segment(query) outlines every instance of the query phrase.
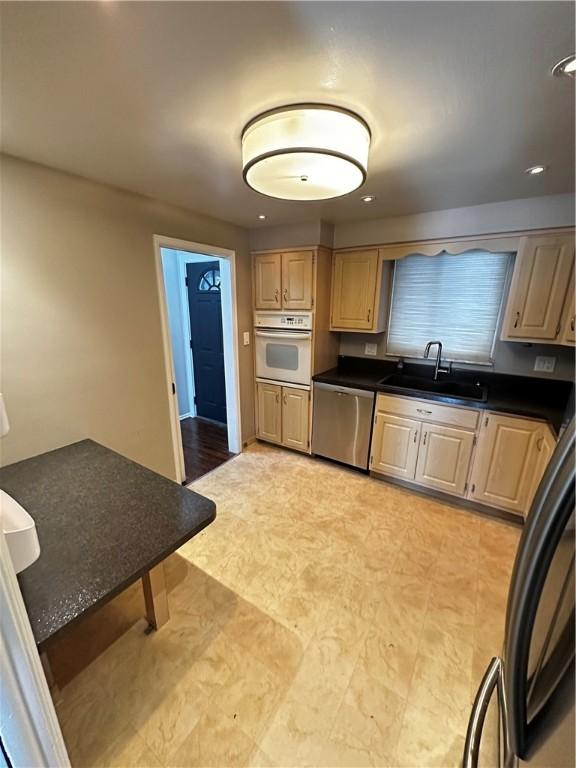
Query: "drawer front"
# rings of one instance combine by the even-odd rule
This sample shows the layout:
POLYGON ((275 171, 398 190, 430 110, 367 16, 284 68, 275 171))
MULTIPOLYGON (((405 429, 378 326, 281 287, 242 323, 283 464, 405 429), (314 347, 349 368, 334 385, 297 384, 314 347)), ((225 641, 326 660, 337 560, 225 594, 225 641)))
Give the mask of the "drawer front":
POLYGON ((392 414, 425 421, 430 421, 453 426, 457 426, 472 430, 476 429, 479 418, 479 412, 472 409, 448 406, 429 401, 384 394, 377 394, 377 410, 392 414))

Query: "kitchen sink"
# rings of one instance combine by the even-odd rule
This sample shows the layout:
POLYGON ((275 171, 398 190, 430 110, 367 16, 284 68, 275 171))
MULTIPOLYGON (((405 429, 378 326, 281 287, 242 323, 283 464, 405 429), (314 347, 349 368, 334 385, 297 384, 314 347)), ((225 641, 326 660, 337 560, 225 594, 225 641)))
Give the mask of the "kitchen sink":
POLYGON ((444 380, 440 379, 435 381, 429 378, 419 376, 396 374, 391 374, 380 380, 378 384, 392 389, 405 390, 415 393, 429 393, 462 400, 487 401, 487 387, 482 385, 448 379, 444 380))

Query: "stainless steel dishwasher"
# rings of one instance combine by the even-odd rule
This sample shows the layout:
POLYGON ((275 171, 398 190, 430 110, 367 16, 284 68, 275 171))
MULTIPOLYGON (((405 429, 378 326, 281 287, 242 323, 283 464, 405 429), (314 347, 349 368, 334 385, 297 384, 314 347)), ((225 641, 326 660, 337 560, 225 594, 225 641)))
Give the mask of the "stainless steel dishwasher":
POLYGON ((368 464, 373 411, 375 396, 373 392, 322 383, 314 383, 312 453, 367 470, 368 464))

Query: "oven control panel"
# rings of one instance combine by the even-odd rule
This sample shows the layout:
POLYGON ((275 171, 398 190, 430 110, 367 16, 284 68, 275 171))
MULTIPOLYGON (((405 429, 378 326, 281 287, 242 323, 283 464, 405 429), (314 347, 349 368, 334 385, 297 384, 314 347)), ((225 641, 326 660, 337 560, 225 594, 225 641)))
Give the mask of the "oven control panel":
POLYGON ((255 328, 282 329, 311 330, 313 326, 313 315, 309 312, 294 313, 272 312, 255 312, 254 319, 255 328))

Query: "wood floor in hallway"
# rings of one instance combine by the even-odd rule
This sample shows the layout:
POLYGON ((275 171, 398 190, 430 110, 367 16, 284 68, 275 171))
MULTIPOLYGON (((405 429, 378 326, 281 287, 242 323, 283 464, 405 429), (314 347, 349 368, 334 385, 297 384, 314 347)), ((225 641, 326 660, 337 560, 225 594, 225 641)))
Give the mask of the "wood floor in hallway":
POLYGON ((235 455, 228 451, 228 437, 226 424, 222 424, 198 417, 183 419, 180 423, 184 455, 186 478, 186 483, 190 483, 224 463, 235 455))

